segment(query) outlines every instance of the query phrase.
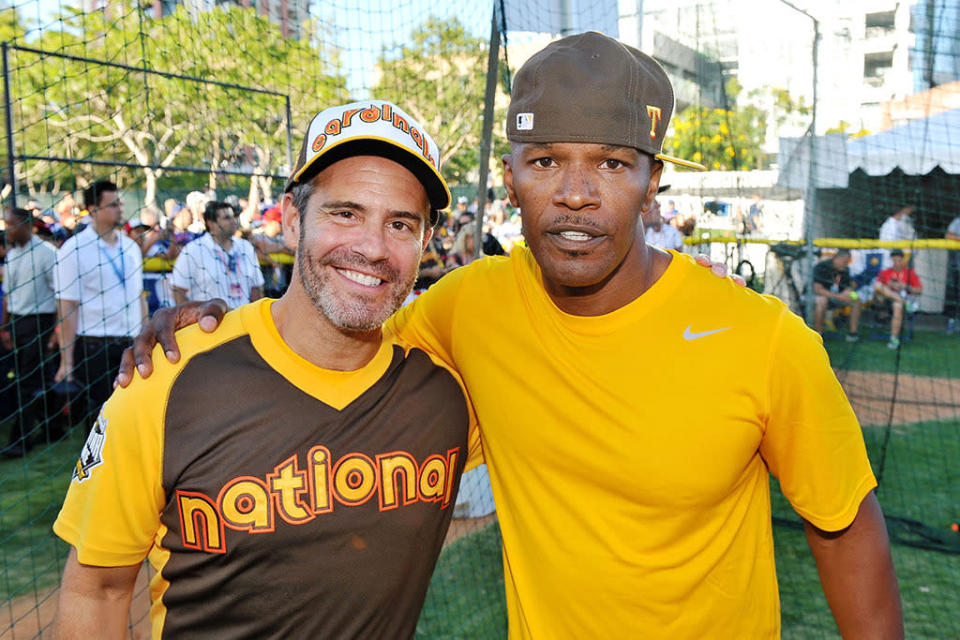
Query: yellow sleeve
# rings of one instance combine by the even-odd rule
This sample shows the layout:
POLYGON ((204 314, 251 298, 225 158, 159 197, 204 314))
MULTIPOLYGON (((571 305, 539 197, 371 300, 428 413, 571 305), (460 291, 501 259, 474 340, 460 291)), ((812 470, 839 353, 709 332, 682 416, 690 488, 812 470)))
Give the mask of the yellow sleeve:
MULTIPOLYGON (((84 564, 107 567, 131 565, 143 561, 150 549, 160 525, 160 515, 165 503, 165 493, 162 486, 162 417, 169 384, 164 366, 146 381, 137 376, 127 389, 118 388, 104 405, 78 459, 64 503, 53 527, 55 533, 77 549, 79 561, 84 564)), ((163 360, 162 354, 154 353, 154 361, 163 360)))
POLYGON ((458 301, 464 281, 473 268, 469 266, 459 268, 447 274, 410 304, 400 309, 386 324, 387 331, 391 331, 404 342, 426 352, 451 370, 467 396, 471 422, 468 444, 469 453, 464 471, 470 470, 484 463, 482 446, 475 412, 467 390, 455 366, 453 352, 455 315, 458 301))
POLYGON ((388 322, 388 327, 406 343, 439 357, 446 364, 455 368, 453 357, 453 330, 457 304, 464 281, 473 267, 469 266, 459 268, 447 274, 410 304, 400 309, 388 322))
POLYGON ((784 308, 771 345, 770 361, 768 418, 760 450, 771 471, 779 480, 783 493, 801 516, 822 530, 837 531, 851 524, 863 499, 877 484, 870 466, 859 423, 830 365, 820 337, 806 326, 801 318, 784 308))

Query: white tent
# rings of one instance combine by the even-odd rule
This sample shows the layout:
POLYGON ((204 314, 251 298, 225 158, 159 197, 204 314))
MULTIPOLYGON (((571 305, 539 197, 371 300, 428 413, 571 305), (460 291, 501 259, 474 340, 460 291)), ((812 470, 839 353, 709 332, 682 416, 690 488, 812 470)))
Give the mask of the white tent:
POLYGON ((955 109, 911 121, 876 134, 849 140, 846 147, 848 173, 860 169, 872 176, 886 175, 896 168, 900 168, 906 175, 925 175, 938 166, 946 173, 960 174, 960 109, 955 109))
MULTIPOLYGON (((816 156, 813 164, 815 172, 814 186, 818 188, 847 188, 850 173, 860 169, 870 176, 884 176, 899 167, 906 175, 925 175, 938 166, 948 174, 960 174, 960 109, 954 109, 924 118, 913 120, 880 133, 847 140, 841 135, 820 136, 815 140, 816 156)), ((781 138, 779 158, 780 176, 778 183, 783 187, 803 189, 809 187, 810 152, 811 138, 781 138)))

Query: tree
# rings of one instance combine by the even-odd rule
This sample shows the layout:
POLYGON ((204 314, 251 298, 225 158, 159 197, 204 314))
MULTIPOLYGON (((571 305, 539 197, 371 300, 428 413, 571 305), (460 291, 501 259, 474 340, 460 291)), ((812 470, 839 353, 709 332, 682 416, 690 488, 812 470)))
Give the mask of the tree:
MULTIPOLYGON (((68 167, 81 187, 105 170, 82 162, 86 159, 142 165, 142 169, 115 169, 118 180, 143 181, 146 190, 145 201, 154 205, 159 181, 175 166, 210 169, 209 178, 194 174, 190 184, 216 183, 216 170, 244 166, 253 168, 252 193, 269 188, 268 174, 285 171, 287 136, 285 97, 86 62, 19 52, 18 87, 17 137, 27 154, 61 156, 78 162, 68 167)), ((307 24, 302 39, 285 38, 277 27, 251 9, 228 6, 194 13, 182 5, 163 19, 150 18, 139 5, 131 4, 120 10, 87 13, 65 8, 62 32, 45 32, 35 46, 48 50, 235 85, 258 87, 291 96, 293 139, 299 139, 309 116, 334 96, 345 94, 343 78, 325 70, 336 62, 336 55, 321 56, 321 46, 307 24)), ((40 179, 52 180, 60 164, 40 179)))
MULTIPOLYGON (((791 120, 809 113, 809 108, 800 100, 793 100, 786 90, 779 88, 764 88, 748 93, 743 103, 729 109, 691 105, 674 117, 673 132, 665 141, 664 152, 701 163, 710 170, 750 170, 759 168, 768 126, 772 122, 778 127, 791 120)), ((724 87, 730 103, 736 103, 743 90, 734 77, 724 87)))
MULTIPOLYGON (((433 135, 441 150, 441 170, 449 183, 465 183, 478 166, 483 120, 482 116, 485 87, 487 44, 484 40, 470 36, 457 18, 442 19, 430 17, 412 33, 409 45, 401 46, 399 55, 393 56, 384 51, 379 58, 380 79, 373 89, 373 95, 396 103, 418 120, 433 135)), ((503 107, 496 111, 494 122, 503 122, 505 115, 503 107)))

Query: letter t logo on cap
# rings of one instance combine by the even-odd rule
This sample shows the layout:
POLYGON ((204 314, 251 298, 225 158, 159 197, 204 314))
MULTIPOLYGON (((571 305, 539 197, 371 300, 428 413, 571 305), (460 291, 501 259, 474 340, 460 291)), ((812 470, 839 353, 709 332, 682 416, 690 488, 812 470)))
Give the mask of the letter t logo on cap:
POLYGON ((646 105, 647 113, 651 120, 650 139, 657 139, 657 127, 662 117, 662 108, 646 105))

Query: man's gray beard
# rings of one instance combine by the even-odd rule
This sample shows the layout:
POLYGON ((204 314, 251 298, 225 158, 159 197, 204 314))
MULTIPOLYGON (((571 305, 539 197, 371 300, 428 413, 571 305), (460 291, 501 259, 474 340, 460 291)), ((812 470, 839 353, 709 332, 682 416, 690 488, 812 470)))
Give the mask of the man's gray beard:
POLYGON ((402 304, 411 291, 416 280, 417 271, 401 282, 399 271, 386 264, 380 266, 345 250, 329 255, 321 261, 316 259, 304 248, 303 231, 297 251, 298 274, 302 285, 314 307, 338 328, 350 332, 366 332, 379 328, 402 304), (379 309, 372 309, 360 299, 344 300, 329 292, 327 288, 334 275, 328 272, 324 273, 323 267, 334 264, 342 268, 356 267, 359 271, 372 274, 392 283, 389 301, 379 309))

